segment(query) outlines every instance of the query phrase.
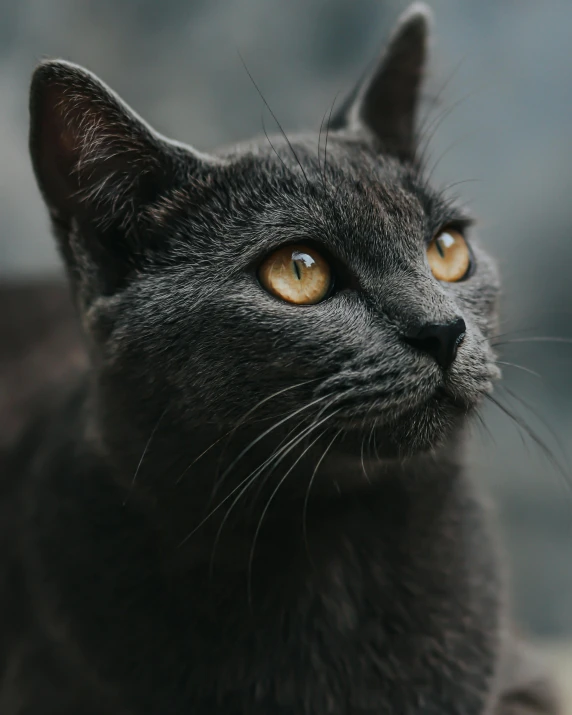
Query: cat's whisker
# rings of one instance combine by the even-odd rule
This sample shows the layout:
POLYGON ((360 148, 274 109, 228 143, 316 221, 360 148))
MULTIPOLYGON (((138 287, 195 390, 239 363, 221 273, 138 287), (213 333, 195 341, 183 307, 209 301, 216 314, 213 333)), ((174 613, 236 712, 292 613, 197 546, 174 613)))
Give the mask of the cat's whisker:
POLYGON ((499 365, 513 367, 522 371, 529 374, 542 379, 542 375, 535 371, 531 369, 521 365, 515 363, 504 361, 498 360, 495 362, 499 365))
POLYGON ((232 470, 244 455, 248 453, 253 447, 265 437, 283 424, 299 414, 331 397, 331 393, 318 398, 289 414, 285 417, 263 432, 254 439, 249 444, 239 455, 224 472, 221 479, 224 479, 232 470))
MULTIPOLYGON (((232 470, 242 457, 250 451, 256 444, 273 431, 286 422, 302 412, 332 396, 330 395, 325 395, 300 408, 278 422, 251 441, 248 445, 231 464, 225 471, 221 478, 224 479, 232 470)), ((210 511, 207 515, 178 545, 180 547, 189 540, 203 524, 215 513, 239 490, 243 483, 242 481, 238 486, 233 489, 214 509, 210 511)))
POLYGON ((270 138, 268 134, 265 126, 264 117, 263 113, 261 113, 261 121, 264 134, 270 146, 274 153, 277 157, 282 165, 284 169, 288 174, 292 174, 291 170, 286 164, 283 159, 278 152, 270 138))
MULTIPOLYGON (((313 431, 316 422, 321 419, 322 415, 340 399, 347 395, 347 391, 337 395, 328 395, 333 398, 327 404, 322 406, 314 417, 304 417, 300 422, 297 427, 301 426, 306 419, 312 419, 311 423, 304 433, 300 433, 303 438, 313 431)), ((281 449, 277 448, 264 464, 263 467, 273 460, 276 460, 271 469, 266 476, 267 480, 276 467, 288 454, 296 446, 295 439, 289 442, 281 449)), ((339 412, 340 408, 334 412, 339 412)), ((261 488, 265 485, 262 483, 261 488)))
POLYGON ((287 435, 267 459, 262 464, 257 467, 244 479, 240 483, 241 489, 227 510, 220 524, 215 537, 212 550, 209 570, 212 576, 214 568, 214 562, 216 549, 221 537, 223 529, 229 518, 231 513, 242 497, 262 474, 267 467, 272 465, 267 477, 272 473, 289 452, 291 448, 295 447, 299 440, 309 433, 303 430, 285 444, 283 443, 304 423, 305 419, 304 417, 287 435))
MULTIPOLYGON (((208 504, 209 509, 218 492, 223 485, 224 481, 217 475, 217 479, 215 481, 208 504)), ((280 442, 276 449, 280 449, 289 438, 297 431, 299 427, 304 421, 303 419, 289 430, 285 436, 280 442)), ((257 477, 259 468, 256 468, 246 479, 241 482, 243 485, 247 479, 248 480, 250 476, 257 477)), ((240 498, 243 492, 240 492, 236 498, 236 502, 240 498)), ((229 512, 234 506, 235 502, 233 502, 229 508, 229 512)), ((268 460, 266 460, 262 466, 266 466, 268 460)))
POLYGON ((493 396, 489 394, 485 394, 485 398, 495 405, 499 410, 513 421, 517 427, 525 433, 539 448, 544 455, 562 477, 568 489, 572 492, 572 485, 569 480, 569 476, 558 459, 554 455, 552 451, 546 444, 542 438, 535 432, 521 416, 517 416, 497 399, 493 396))
POLYGON ((429 125, 426 129, 426 132, 423 137, 423 141, 420 147, 420 155, 423 157, 421 165, 425 171, 427 164, 427 159, 426 152, 430 144, 443 123, 454 111, 471 97, 475 92, 471 92, 466 94, 456 101, 445 110, 439 114, 437 116, 429 125))
MULTIPOLYGON (((567 341, 570 339, 560 336, 530 336, 518 337, 525 333, 538 330, 541 327, 538 322, 535 322, 519 328, 498 333, 488 336, 489 340, 495 345, 502 345, 509 341, 499 341, 499 338, 513 338, 525 341, 531 338, 545 340, 562 340, 567 341)), ((547 317, 553 318, 560 314, 569 317, 572 313, 565 311, 561 311, 555 314, 554 311, 543 311, 535 315, 536 320, 540 321, 547 317)), ((505 325, 509 322, 508 318, 499 322, 499 325, 505 325)))
MULTIPOLYGON (((263 405, 278 396, 292 390, 316 381, 315 379, 291 385, 274 393, 260 401, 243 415, 233 427, 212 443, 189 464, 178 478, 175 483, 178 484, 189 470, 206 454, 226 437, 229 437, 229 441, 238 428, 244 425, 248 417, 263 405)), ((223 449, 221 456, 225 453, 223 449)))
POLYGON ((499 387, 503 390, 514 400, 518 402, 533 416, 540 422, 549 433, 560 450, 563 458, 567 460, 566 452, 561 441, 555 431, 530 403, 507 386, 502 383, 499 387))
POLYGON ((302 523, 303 537, 307 553, 311 562, 312 560, 309 547, 307 524, 307 517, 308 507, 311 490, 320 467, 334 443, 344 429, 342 427, 334 436, 327 446, 317 462, 310 479, 307 487, 303 504, 302 523))
MULTIPOLYGON (((287 434, 276 447, 268 458, 256 470, 258 474, 262 474, 265 468, 270 466, 269 471, 259 485, 257 492, 254 496, 254 501, 258 497, 264 486, 266 481, 283 459, 282 455, 286 456, 285 453, 301 433, 315 421, 316 417, 311 415, 305 415, 287 434), (294 433, 297 436, 293 437, 294 433)), ((324 412, 319 411, 319 417, 324 412)))
POLYGON ((246 478, 242 480, 238 486, 240 490, 231 503, 219 525, 213 544, 210 561, 209 572, 211 578, 214 571, 214 565, 216 550, 222 534, 222 532, 229 518, 231 513, 240 500, 261 473, 260 468, 257 468, 255 471, 250 473, 246 478))
POLYGON ((497 444, 493 434, 489 428, 480 412, 477 409, 474 413, 475 418, 477 419, 481 427, 485 432, 495 446, 497 444))
POLYGON ((272 453, 264 462, 253 470, 241 483, 242 488, 231 504, 222 520, 216 535, 212 552, 210 569, 212 574, 215 551, 223 529, 232 511, 238 502, 268 466, 272 465, 267 477, 271 474, 287 455, 291 448, 295 447, 298 442, 300 437, 306 436, 309 432, 303 430, 285 444, 288 437, 298 430, 305 420, 305 417, 293 428, 272 453))
POLYGON ((444 158, 453 150, 469 138, 473 133, 466 133, 449 144, 440 154, 433 164, 433 165, 426 178, 427 183, 431 183, 436 170, 444 158))
MULTIPOLYGON (((426 110, 419 121, 415 134, 416 138, 416 144, 420 145, 422 139, 425 135, 432 115, 445 92, 447 88, 459 71, 467 57, 463 57, 453 69, 449 75, 441 84, 438 90, 428 103, 426 110)), ((423 156, 423 150, 420 157, 420 162, 422 166, 424 165, 423 156)))
MULTIPOLYGON (((218 488, 220 474, 221 465, 228 447, 234 435, 238 429, 246 424, 246 420, 257 410, 271 400, 290 391, 318 381, 318 378, 313 378, 284 388, 261 400, 252 408, 245 413, 238 421, 230 432, 228 439, 220 453, 218 463, 218 469, 213 496, 215 495, 218 488)), ((288 416, 290 412, 277 414, 275 417, 288 416)))
POLYGON ((471 178, 473 179, 468 179, 452 182, 442 187, 443 194, 458 186, 469 183, 480 183, 480 179, 471 178))
POLYGON ((303 166, 298 156, 284 130, 253 77, 247 66, 242 54, 238 52, 240 59, 247 74, 263 102, 276 123, 290 150, 303 175, 307 185, 310 186, 310 182, 303 166))
POLYGON ((191 468, 205 455, 218 444, 227 436, 231 433, 231 429, 224 434, 218 438, 213 442, 204 450, 187 466, 176 480, 174 484, 179 484, 191 468))
POLYGON ((361 445, 361 449, 360 453, 361 459, 361 465, 364 476, 367 482, 371 485, 371 481, 367 472, 365 468, 364 457, 364 451, 365 433, 364 433, 362 438, 361 445))
POLYGON ((374 422, 372 422, 370 429, 368 438, 367 443, 367 451, 369 459, 373 459, 372 444, 373 436, 374 422))
POLYGON ((270 496, 262 512, 261 516, 254 534, 253 541, 249 556, 247 587, 247 599, 250 607, 252 610, 252 574, 255 551, 258 536, 262 527, 264 519, 274 498, 290 474, 301 460, 316 443, 322 438, 326 431, 324 430, 304 449, 295 461, 278 482, 274 490, 270 496))
POLYGON ((318 138, 317 156, 318 160, 318 168, 321 178, 322 186, 325 192, 325 165, 322 171, 321 162, 321 154, 320 150, 321 144, 321 140, 324 124, 326 120, 326 116, 328 112, 327 108, 322 118, 319 131, 318 138))
MULTIPOLYGON (((216 549, 219 542, 223 529, 229 518, 232 511, 242 497, 264 471, 267 466, 271 466, 266 478, 270 476, 278 466, 296 446, 318 426, 315 422, 329 405, 328 405, 319 412, 319 413, 310 426, 304 429, 300 432, 286 444, 280 448, 275 449, 269 457, 243 480, 240 485, 242 488, 233 501, 225 514, 217 531, 211 553, 210 570, 211 576, 214 569, 214 561, 216 549)), ((304 420, 302 420, 289 434, 298 429, 304 420)))
MULTIPOLYGON (((364 432, 361 445, 361 464, 363 472, 367 482, 371 485, 371 481, 369 476, 365 468, 364 453, 365 431, 364 432)), ((366 412, 363 418, 363 425, 364 431, 367 424, 367 419, 375 405, 374 401, 369 407, 366 412)), ((375 420, 372 424, 368 440, 368 451, 371 459, 371 442, 373 430, 375 426, 375 420)))
MULTIPOLYGON (((137 477, 142 466, 150 446, 155 435, 161 423, 169 408, 168 405, 159 417, 148 439, 141 456, 134 473, 131 483, 131 491, 135 485, 137 477)), ((127 505, 128 495, 123 503, 123 506, 127 505)))
MULTIPOLYGON (((253 542, 249 557, 248 574, 248 601, 251 608, 252 606, 252 570, 257 539, 261 529, 265 517, 275 496, 289 475, 305 455, 327 431, 325 430, 306 447, 279 481, 269 498, 263 510, 253 537, 253 542)), ((310 427, 308 432, 313 431, 330 419, 336 414, 338 410, 325 416, 321 420, 310 427)), ((307 435, 304 435, 299 438, 298 443, 307 435)))
POLYGON ((332 113, 339 94, 339 92, 337 92, 330 108, 327 126, 326 129, 325 145, 324 150, 324 175, 326 178, 327 162, 327 157, 328 141, 331 122, 332 113))
MULTIPOLYGON (((277 448, 266 462, 264 466, 273 460, 277 460, 266 475, 260 486, 259 492, 262 490, 266 482, 275 469, 278 465, 296 445, 293 440, 282 448, 288 451, 280 456, 282 451, 277 448)), ((341 395, 333 395, 331 401, 321 407, 315 416, 305 417, 300 421, 295 429, 297 429, 308 419, 313 420, 305 433, 301 435, 303 438, 312 431, 314 425, 330 407, 336 403, 345 393, 341 395)), ((288 436, 294 431, 293 429, 288 436)), ((285 441, 284 439, 281 444, 285 441)))
POLYGON ((497 347, 509 344, 524 343, 555 343, 572 344, 572 338, 567 338, 555 336, 533 336, 526 338, 516 338, 498 342, 491 343, 496 347, 497 347))
POLYGON ((378 418, 374 418, 374 433, 373 431, 374 438, 374 450, 378 463, 381 459, 378 451, 377 442, 377 436, 378 418))

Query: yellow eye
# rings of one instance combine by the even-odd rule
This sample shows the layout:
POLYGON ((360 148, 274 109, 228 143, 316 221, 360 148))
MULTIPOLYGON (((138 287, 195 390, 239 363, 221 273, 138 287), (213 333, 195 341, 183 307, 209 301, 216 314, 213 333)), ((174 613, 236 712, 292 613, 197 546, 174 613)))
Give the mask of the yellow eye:
POLYGON ((298 245, 291 245, 279 249, 266 258, 259 269, 259 279, 264 288, 274 295, 288 302, 300 305, 316 304, 328 296, 332 280, 330 267, 324 258, 316 251, 308 246, 298 245))
POLYGON ((433 274, 439 281, 456 282, 465 277, 470 267, 471 258, 468 246, 461 233, 450 228, 443 230, 435 236, 429 245, 427 251, 428 261, 433 274))

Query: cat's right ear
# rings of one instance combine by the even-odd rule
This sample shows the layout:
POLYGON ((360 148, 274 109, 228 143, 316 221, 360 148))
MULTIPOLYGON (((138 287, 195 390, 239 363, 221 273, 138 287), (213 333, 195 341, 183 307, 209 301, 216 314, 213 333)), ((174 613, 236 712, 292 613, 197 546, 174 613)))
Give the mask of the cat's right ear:
POLYGON ((330 129, 360 132, 366 130, 377 142, 381 150, 406 161, 413 161, 415 157, 415 124, 420 88, 425 68, 432 15, 428 5, 416 1, 399 19, 386 48, 373 70, 361 80, 343 103, 329 123, 330 129))
POLYGON ((110 293, 146 252, 136 222, 144 208, 177 182, 208 168, 210 159, 188 148, 170 142, 153 130, 93 74, 78 66, 62 61, 49 61, 40 65, 33 75, 30 99, 30 152, 37 181, 50 213, 60 247, 74 282, 99 275, 102 288, 110 293))

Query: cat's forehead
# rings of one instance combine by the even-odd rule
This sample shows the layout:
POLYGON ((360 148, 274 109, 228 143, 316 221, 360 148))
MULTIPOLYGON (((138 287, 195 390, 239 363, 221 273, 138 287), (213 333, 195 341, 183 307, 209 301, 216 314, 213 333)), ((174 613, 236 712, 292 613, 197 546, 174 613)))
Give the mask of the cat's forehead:
POLYGON ((382 152, 365 137, 348 136, 342 132, 265 137, 217 152, 217 161, 207 166, 203 174, 187 174, 179 186, 163 195, 147 212, 154 230, 164 236, 175 235, 188 250, 199 254, 207 248, 210 255, 217 254, 223 262, 238 266, 286 244, 311 241, 322 245, 358 274, 365 276, 385 262, 389 265, 415 266, 424 260, 423 245, 445 224, 464 221, 464 214, 441 193, 430 188, 418 168, 382 152))
POLYGON ((335 218, 338 226, 361 230, 365 239, 374 225, 376 236, 381 232, 390 235, 407 227, 420 231, 433 231, 449 221, 464 222, 469 217, 454 202, 428 184, 418 166, 400 161, 391 155, 380 152, 367 136, 362 138, 338 132, 330 134, 323 132, 319 134, 265 137, 236 147, 223 155, 229 176, 238 175, 241 181, 228 182, 239 191, 253 194, 260 204, 280 209, 283 218, 302 221, 331 221, 335 218))
POLYGON ((250 161, 253 172, 267 173, 274 178, 287 173, 292 178, 298 176, 307 184, 311 182, 323 186, 326 178, 333 180, 337 177, 347 180, 366 183, 370 181, 396 188, 404 187, 421 191, 425 188, 417 170, 390 155, 376 150, 367 137, 361 138, 341 132, 332 133, 323 132, 288 136, 284 135, 264 136, 222 151, 218 154, 232 163, 244 165, 250 161))

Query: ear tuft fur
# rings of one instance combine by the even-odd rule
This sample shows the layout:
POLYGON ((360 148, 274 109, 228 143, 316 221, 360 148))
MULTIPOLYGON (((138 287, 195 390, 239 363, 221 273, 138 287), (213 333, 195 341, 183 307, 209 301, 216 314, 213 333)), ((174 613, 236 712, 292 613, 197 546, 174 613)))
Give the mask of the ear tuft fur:
POLYGON ((73 215, 84 214, 103 226, 118 219, 124 225, 132 218, 134 201, 147 177, 161 172, 166 156, 165 148, 155 133, 107 87, 88 71, 65 61, 49 61, 40 65, 33 75, 30 98, 30 149, 37 180, 54 219, 66 223, 73 215))
POLYGON ((404 161, 413 160, 415 153, 415 124, 420 88, 425 68, 432 17, 431 9, 423 3, 414 3, 400 17, 386 49, 372 72, 359 82, 330 124, 331 129, 344 129, 358 132, 365 128, 375 137, 382 150, 393 154, 404 161))

